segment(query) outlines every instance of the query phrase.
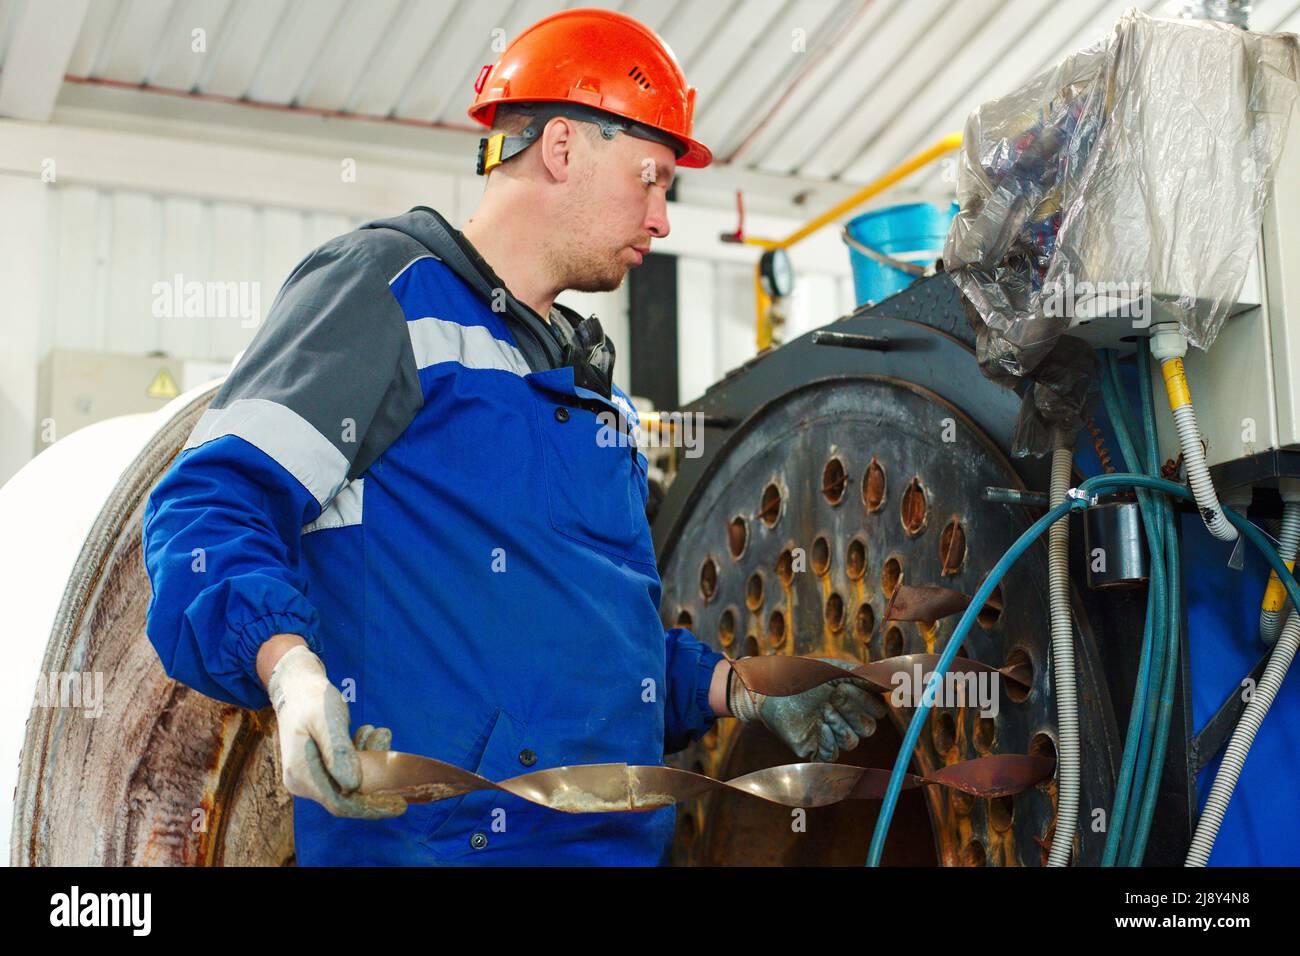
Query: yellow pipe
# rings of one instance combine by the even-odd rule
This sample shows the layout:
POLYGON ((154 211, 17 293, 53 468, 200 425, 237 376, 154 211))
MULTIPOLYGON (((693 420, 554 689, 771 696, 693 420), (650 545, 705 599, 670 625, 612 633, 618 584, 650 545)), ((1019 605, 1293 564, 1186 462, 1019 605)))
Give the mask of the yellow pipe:
MULTIPOLYGON (((776 240, 747 236, 742 242, 768 249, 790 247, 867 200, 883 192, 912 173, 959 147, 962 141, 962 133, 952 133, 942 138, 926 149, 910 158, 781 240, 776 240)), ((762 290, 759 267, 756 263, 755 270, 758 320, 757 325, 758 346, 760 350, 772 344, 772 328, 767 316, 770 300, 762 290)))
POLYGON ((745 242, 769 248, 788 248, 809 235, 862 203, 884 191, 916 170, 930 163, 941 156, 958 148, 962 141, 962 133, 953 133, 944 137, 925 150, 915 155, 814 219, 782 240, 768 240, 756 237, 746 237, 745 242))
POLYGON ((769 347, 773 344, 773 325, 769 318, 769 311, 772 300, 767 294, 763 286, 760 267, 756 264, 754 273, 755 297, 758 312, 757 333, 757 347, 760 352, 769 347))

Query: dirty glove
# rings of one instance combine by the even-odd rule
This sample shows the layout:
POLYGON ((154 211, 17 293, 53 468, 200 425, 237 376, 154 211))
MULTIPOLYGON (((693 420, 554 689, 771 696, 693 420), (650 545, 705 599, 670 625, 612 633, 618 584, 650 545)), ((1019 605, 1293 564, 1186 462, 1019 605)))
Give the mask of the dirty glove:
MULTIPOLYGON (((841 752, 854 749, 862 739, 874 733, 877 719, 885 717, 887 708, 874 692, 853 677, 832 680, 796 695, 780 697, 763 695, 748 690, 734 672, 728 676, 728 708, 737 718, 747 722, 757 720, 774 733, 800 757, 833 762, 841 752)), ((818 658, 847 670, 857 665, 834 659, 818 658)))
POLYGON ((348 737, 349 711, 340 691, 329 682, 322 660, 307 647, 299 644, 285 653, 275 665, 266 687, 276 712, 284 786, 292 794, 319 802, 335 816, 377 819, 402 815, 407 802, 397 795, 365 795, 353 793, 361 784, 361 768, 357 750, 387 750, 391 745, 391 730, 365 725, 358 729, 355 739, 348 737))

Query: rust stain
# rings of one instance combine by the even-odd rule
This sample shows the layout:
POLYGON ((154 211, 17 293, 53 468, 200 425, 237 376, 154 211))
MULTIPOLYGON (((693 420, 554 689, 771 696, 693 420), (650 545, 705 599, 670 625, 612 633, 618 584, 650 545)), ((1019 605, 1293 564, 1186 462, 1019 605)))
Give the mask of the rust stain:
POLYGON ((880 512, 885 502, 887 490, 885 470, 874 456, 870 460, 863 479, 863 500, 866 510, 870 513, 880 512))
POLYGON ((926 492, 922 483, 918 477, 913 477, 903 495, 900 507, 900 516, 905 533, 912 537, 919 535, 924 529, 928 521, 929 509, 926 492))

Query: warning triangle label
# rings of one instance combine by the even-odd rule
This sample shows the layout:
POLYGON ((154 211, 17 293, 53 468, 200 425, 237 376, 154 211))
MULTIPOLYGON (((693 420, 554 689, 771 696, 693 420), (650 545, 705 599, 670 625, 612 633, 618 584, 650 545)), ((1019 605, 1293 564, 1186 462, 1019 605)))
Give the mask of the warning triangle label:
POLYGON ((176 397, 179 393, 179 389, 169 371, 164 368, 159 370, 157 374, 147 388, 147 395, 152 398, 169 399, 176 397))

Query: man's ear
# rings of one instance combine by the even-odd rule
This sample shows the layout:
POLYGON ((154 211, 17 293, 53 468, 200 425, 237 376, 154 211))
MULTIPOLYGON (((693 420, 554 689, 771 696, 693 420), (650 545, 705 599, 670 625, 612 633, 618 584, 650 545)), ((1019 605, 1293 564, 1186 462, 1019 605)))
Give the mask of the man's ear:
POLYGON ((556 182, 567 182, 572 174, 573 162, 573 148, 576 140, 581 134, 574 121, 561 116, 555 117, 546 124, 541 140, 534 148, 541 150, 541 161, 549 174, 556 182))

